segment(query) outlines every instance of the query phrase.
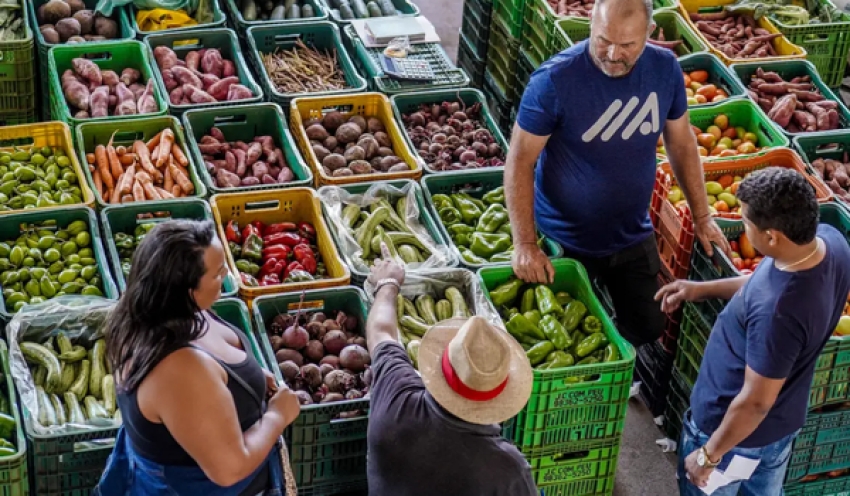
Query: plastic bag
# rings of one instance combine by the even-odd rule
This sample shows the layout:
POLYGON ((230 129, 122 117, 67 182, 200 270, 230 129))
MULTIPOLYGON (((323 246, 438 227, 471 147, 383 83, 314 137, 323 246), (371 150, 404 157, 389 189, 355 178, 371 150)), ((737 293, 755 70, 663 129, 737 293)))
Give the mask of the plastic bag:
POLYGON ((407 197, 405 217, 403 220, 416 236, 429 250, 432 254, 422 263, 407 264, 407 271, 418 271, 451 266, 455 262, 448 246, 436 242, 430 235, 425 227, 419 222, 420 212, 417 200, 417 185, 411 182, 400 188, 384 183, 375 183, 363 195, 353 195, 339 187, 325 186, 318 191, 338 240, 338 247, 347 264, 358 272, 368 274, 371 268, 362 259, 362 251, 355 239, 352 231, 343 223, 342 212, 346 205, 354 204, 364 208, 384 198, 391 201, 402 196, 407 197))
POLYGON ((211 0, 99 0, 95 10, 105 16, 112 16, 114 9, 123 7, 132 3, 137 10, 144 10, 163 9, 175 11, 184 10, 194 18, 198 23, 202 24, 212 22, 213 18, 211 0))
POLYGON ((54 298, 43 303, 24 306, 12 319, 7 327, 11 373, 18 390, 25 419, 32 431, 40 435, 65 433, 75 430, 89 430, 107 428, 117 428, 120 423, 111 419, 104 419, 96 423, 78 424, 67 423, 62 426, 42 426, 38 421, 39 410, 34 380, 18 343, 22 341, 32 341, 40 344, 62 331, 74 344, 78 344, 90 349, 95 341, 103 337, 103 326, 109 313, 115 307, 116 301, 95 297, 74 295, 54 298))

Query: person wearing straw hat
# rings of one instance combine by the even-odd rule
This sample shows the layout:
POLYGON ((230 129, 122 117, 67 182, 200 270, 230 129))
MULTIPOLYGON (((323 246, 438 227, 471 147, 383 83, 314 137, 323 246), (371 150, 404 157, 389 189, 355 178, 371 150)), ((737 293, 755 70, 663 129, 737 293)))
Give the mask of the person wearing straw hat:
POLYGON ((437 323, 422 338, 418 356, 418 374, 400 341, 396 318, 397 296, 404 279, 404 266, 391 259, 386 246, 382 245, 383 259, 375 262, 369 277, 374 289, 374 300, 366 325, 366 338, 372 361, 371 400, 368 433, 367 471, 370 496, 530 496, 539 494, 532 478, 528 462, 514 446, 501 437, 500 423, 515 416, 528 403, 534 374, 522 348, 507 332, 492 326, 484 318, 453 319, 437 323))

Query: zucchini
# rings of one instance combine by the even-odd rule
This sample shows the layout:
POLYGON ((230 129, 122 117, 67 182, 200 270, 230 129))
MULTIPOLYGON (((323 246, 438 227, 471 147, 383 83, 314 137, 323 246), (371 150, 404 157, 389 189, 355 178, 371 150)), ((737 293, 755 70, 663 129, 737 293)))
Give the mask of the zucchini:
POLYGON ((382 17, 383 15, 381 10, 377 3, 373 1, 369 1, 366 5, 367 10, 370 17, 382 17))
POLYGON ((86 419, 79 402, 77 395, 70 391, 63 394, 68 411, 68 422, 72 424, 86 424, 86 419))
POLYGON ((102 398, 102 380, 106 373, 104 365, 105 347, 105 339, 99 339, 94 343, 92 356, 91 371, 89 381, 89 394, 98 399, 102 398))
POLYGON ((85 397, 88 391, 90 379, 91 363, 89 360, 83 360, 80 364, 76 377, 68 390, 78 398, 85 397))
POLYGON ((65 407, 57 394, 51 394, 50 397, 51 403, 54 409, 54 412, 56 416, 56 425, 64 425, 67 421, 65 407))
POLYGON ((369 14, 365 4, 364 0, 351 0, 351 7, 356 18, 361 19, 368 18, 369 14))
POLYGON ((77 345, 70 350, 62 352, 59 356, 60 361, 68 363, 78 362, 87 357, 87 351, 83 346, 77 345))
POLYGON ((301 17, 301 11, 300 7, 296 4, 293 4, 286 12, 286 19, 300 19, 301 17))
POLYGON ((306 4, 301 7, 301 14, 303 18, 309 18, 316 17, 315 12, 313 6, 309 4, 306 4))
POLYGON ((396 16, 397 12, 393 3, 392 0, 378 0, 377 4, 380 8, 380 9, 384 16, 396 16))
POLYGON ((245 21, 256 21, 258 18, 258 11, 256 3, 252 0, 243 0, 242 5, 241 12, 242 16, 245 21))
POLYGON ((33 380, 36 386, 40 386, 43 387, 45 383, 46 375, 47 377, 47 370, 43 367, 39 365, 35 369, 33 373, 33 380))
POLYGON ((52 402, 45 390, 41 387, 36 387, 38 414, 38 423, 45 427, 57 424, 56 423, 56 417, 52 402))
POLYGON ((114 378, 112 375, 104 375, 102 382, 102 391, 104 408, 110 416, 114 413, 117 407, 116 392, 114 378))
POLYGON ((88 420, 101 419, 107 419, 112 417, 108 414, 104 408, 97 400, 94 396, 89 395, 85 397, 84 402, 85 410, 88 420))
POLYGON ((453 314, 453 318, 468 318, 471 316, 465 300, 460 290, 452 286, 445 290, 445 298, 452 304, 453 314))
POLYGON ((58 357, 48 349, 36 343, 24 341, 20 343, 21 352, 28 361, 38 364, 46 369, 47 373, 44 383, 45 390, 50 393, 58 392, 61 385, 61 366, 58 357))
POLYGON ((61 392, 65 392, 70 388, 74 381, 76 377, 77 365, 74 363, 62 363, 61 388, 61 392))
POLYGON ((73 351, 73 346, 69 338, 63 332, 59 332, 56 337, 56 343, 58 347, 60 355, 66 353, 73 351))
POLYGON ((279 3, 272 11, 270 16, 270 20, 275 21, 283 20, 285 17, 285 12, 286 10, 284 5, 279 3))

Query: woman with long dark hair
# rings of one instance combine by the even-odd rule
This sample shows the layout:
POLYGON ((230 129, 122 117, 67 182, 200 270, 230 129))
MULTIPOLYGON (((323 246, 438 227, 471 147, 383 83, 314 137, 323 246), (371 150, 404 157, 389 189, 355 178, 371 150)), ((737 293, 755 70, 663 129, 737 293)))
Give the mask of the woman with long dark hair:
POLYGON ((107 356, 115 376, 123 422, 114 450, 96 493, 112 496, 126 495, 237 496, 274 495, 284 494, 279 439, 285 427, 297 417, 300 407, 296 396, 284 386, 278 389, 273 376, 262 369, 251 353, 245 334, 216 317, 209 309, 219 297, 222 280, 227 274, 223 249, 211 222, 179 220, 161 223, 146 236, 134 254, 127 288, 106 323, 107 356))

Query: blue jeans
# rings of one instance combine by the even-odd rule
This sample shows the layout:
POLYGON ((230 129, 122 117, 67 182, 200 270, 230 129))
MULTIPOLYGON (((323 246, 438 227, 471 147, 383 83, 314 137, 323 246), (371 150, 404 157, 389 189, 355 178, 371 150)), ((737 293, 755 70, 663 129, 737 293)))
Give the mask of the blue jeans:
MULTIPOLYGON (((758 448, 748 448, 736 447, 724 456, 718 468, 722 471, 727 467, 734 455, 761 460, 750 479, 724 486, 714 492, 712 496, 734 496, 739 494, 743 496, 784 496, 783 483, 788 463, 791 455, 793 442, 798 431, 769 445, 758 448)), ((707 443, 710 436, 699 430, 692 419, 690 409, 684 414, 682 433, 678 448, 679 458, 677 472, 680 496, 705 496, 704 492, 687 479, 684 464, 686 457, 707 443)))

